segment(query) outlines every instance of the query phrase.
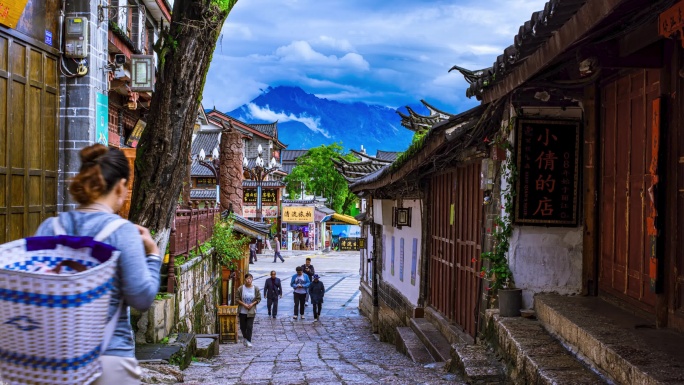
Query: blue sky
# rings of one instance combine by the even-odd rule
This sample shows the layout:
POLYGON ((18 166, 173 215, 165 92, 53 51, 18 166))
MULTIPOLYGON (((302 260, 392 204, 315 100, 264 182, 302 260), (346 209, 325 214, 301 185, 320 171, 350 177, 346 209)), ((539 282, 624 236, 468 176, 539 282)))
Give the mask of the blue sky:
POLYGON ((268 86, 295 85, 318 96, 343 102, 363 102, 397 108, 410 104, 414 105, 423 99, 448 112, 457 113, 477 105, 478 101, 465 98, 466 82, 458 72, 446 72, 455 64, 472 70, 490 66, 503 49, 512 43, 520 25, 530 18, 532 13, 543 8, 545 1, 539 0, 393 0, 239 0, 229 16, 216 49, 205 86, 203 102, 205 108, 215 107, 222 111, 229 111, 252 100, 268 86))

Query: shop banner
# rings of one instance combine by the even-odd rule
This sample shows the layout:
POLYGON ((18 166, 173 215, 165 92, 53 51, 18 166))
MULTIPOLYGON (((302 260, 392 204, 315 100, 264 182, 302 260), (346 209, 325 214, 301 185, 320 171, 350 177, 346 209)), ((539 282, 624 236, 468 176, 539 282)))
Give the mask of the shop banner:
POLYGON ((314 209, 313 207, 285 206, 287 207, 283 207, 282 222, 291 223, 295 222, 306 223, 312 222, 314 217, 313 213, 314 209))
MULTIPOLYGON (((274 218, 278 216, 278 206, 262 206, 262 218, 274 218)), ((243 206, 243 216, 246 218, 256 218, 256 206, 243 206)))

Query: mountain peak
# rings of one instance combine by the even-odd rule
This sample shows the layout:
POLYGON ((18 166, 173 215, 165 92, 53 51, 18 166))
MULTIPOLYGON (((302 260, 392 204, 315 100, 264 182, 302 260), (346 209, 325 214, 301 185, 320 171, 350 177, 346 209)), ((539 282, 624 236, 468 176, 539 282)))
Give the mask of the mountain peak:
POLYGON ((282 142, 298 148, 311 148, 322 144, 341 143, 347 149, 360 149, 362 144, 371 154, 378 149, 388 151, 404 151, 411 142, 413 133, 401 126, 396 110, 381 106, 362 103, 346 103, 321 98, 309 93, 297 86, 281 86, 269 87, 263 93, 247 104, 226 113, 244 121, 254 123, 271 123, 278 120, 279 138, 282 142))

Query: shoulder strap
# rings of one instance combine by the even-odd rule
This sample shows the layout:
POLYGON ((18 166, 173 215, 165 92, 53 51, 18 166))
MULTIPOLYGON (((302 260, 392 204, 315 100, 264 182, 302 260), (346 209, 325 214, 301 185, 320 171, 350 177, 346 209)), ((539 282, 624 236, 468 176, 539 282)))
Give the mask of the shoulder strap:
POLYGON ((105 226, 98 234, 93 237, 95 241, 101 242, 108 238, 111 234, 117 230, 122 226, 128 222, 128 220, 121 218, 112 221, 105 226))
MULTIPOLYGON (((114 314, 105 327, 104 336, 101 347, 101 353, 105 352, 114 333, 121 313, 124 305, 124 300, 122 298, 114 314)), ((121 218, 112 221, 105 226, 94 238, 95 241, 101 242, 108 238, 115 231, 128 222, 128 220, 121 218)))
POLYGON ((53 218, 52 222, 54 235, 58 236, 61 235, 66 235, 66 232, 59 219, 59 216, 53 218))

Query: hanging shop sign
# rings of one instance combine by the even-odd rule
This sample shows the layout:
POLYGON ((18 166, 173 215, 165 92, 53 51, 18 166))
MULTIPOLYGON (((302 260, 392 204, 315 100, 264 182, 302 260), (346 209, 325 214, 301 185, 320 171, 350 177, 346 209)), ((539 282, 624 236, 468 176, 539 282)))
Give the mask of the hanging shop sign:
POLYGON ((578 222, 578 198, 580 135, 580 121, 519 119, 517 126, 516 161, 518 176, 516 184, 515 211, 514 221, 519 224, 530 224, 564 226, 576 226, 578 222))
MULTIPOLYGON (((278 216, 278 206, 262 206, 262 218, 274 218, 278 216)), ((257 206, 243 206, 243 216, 246 218, 257 218, 257 206)))
POLYGON ((10 28, 15 28, 29 0, 0 0, 0 24, 6 26, 10 28))
POLYGON ((131 134, 126 143, 127 146, 134 148, 136 148, 144 130, 146 126, 146 122, 141 120, 138 120, 135 125, 131 134))
MULTIPOLYGON (((277 203, 277 189, 262 189, 262 203, 277 203)), ((250 203, 257 203, 257 189, 244 189, 243 202, 250 203)))
POLYGON ((299 222, 308 223, 313 221, 314 215, 313 213, 314 209, 313 207, 287 206, 283 207, 282 222, 299 222))
POLYGON ((340 237, 339 239, 340 251, 356 251, 366 249, 366 238, 362 238, 354 237, 353 238, 347 237, 340 237))
POLYGON ((684 29, 684 2, 678 2, 670 8, 659 14, 659 34, 665 38, 669 38, 678 33, 679 33, 682 46, 684 47, 684 39, 682 39, 682 32, 684 29))

